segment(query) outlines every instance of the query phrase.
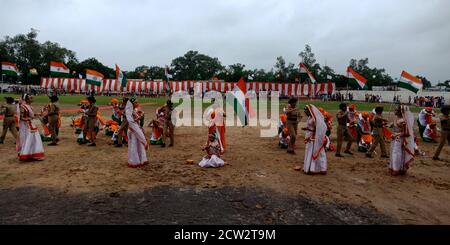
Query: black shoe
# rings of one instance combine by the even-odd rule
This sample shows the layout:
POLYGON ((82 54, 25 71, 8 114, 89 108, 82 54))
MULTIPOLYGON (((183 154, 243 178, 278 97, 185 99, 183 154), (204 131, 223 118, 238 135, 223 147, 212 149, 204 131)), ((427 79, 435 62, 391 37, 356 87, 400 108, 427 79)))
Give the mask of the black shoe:
POLYGON ((0 141, 0 144, 4 144, 4 142, 2 141, 0 141))
POLYGON ((335 156, 340 158, 344 158, 345 157, 340 154, 336 154, 335 156))
POLYGON ((433 160, 435 161, 439 161, 442 160, 438 157, 433 157, 433 160))
POLYGON ((87 144, 87 141, 82 141, 78 143, 81 145, 87 144))
POLYGON ((382 155, 384 156, 381 156, 381 158, 388 158, 390 157, 386 155, 382 155))
POLYGON ((49 146, 57 146, 57 143, 51 143, 49 144, 47 145, 49 146))
POLYGON ((348 151, 343 152, 350 155, 355 155, 353 153, 349 151, 348 151))
POLYGON ((370 154, 365 154, 367 158, 372 158, 374 157, 370 154))
POLYGON ((296 155, 295 151, 293 150, 288 150, 287 153, 289 154, 296 155))
POLYGON ((89 147, 93 147, 96 146, 96 143, 92 143, 88 144, 89 147))
POLYGON ((166 146, 167 145, 163 144, 162 143, 161 148, 165 148, 166 146))
POLYGON ((169 144, 169 147, 173 147, 174 145, 173 144, 169 144))
POLYGON ((122 147, 124 146, 121 144, 116 144, 118 145, 114 145, 114 147, 119 147, 117 148, 122 147))

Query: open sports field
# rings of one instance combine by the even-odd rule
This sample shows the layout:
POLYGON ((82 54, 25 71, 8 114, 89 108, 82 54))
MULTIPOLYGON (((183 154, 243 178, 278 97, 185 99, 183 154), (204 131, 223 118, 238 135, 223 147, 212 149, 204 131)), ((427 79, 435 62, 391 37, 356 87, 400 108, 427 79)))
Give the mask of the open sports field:
MULTIPOLYGON (((298 107, 303 108, 307 103, 312 103, 318 107, 321 107, 328 111, 337 110, 341 102, 331 101, 326 102, 322 101, 310 100, 306 99, 302 99, 299 103, 298 107)), ((75 106, 82 100, 87 98, 83 95, 67 95, 65 96, 60 96, 60 103, 67 106, 75 106)), ((147 97, 138 97, 139 103, 153 103, 156 105, 162 105, 167 101, 166 97, 149 98, 147 97)), ((359 111, 372 111, 377 104, 376 103, 354 102, 350 102, 356 105, 359 111)), ((96 99, 99 106, 109 105, 111 98, 116 98, 113 96, 97 96, 96 99)), ((48 96, 44 95, 33 96, 34 103, 45 104, 43 103, 48 103, 48 96)), ((384 103, 385 111, 390 112, 394 111, 396 106, 390 103, 384 103)), ((5 102, 4 101, 3 97, 10 96, 16 98, 20 98, 20 95, 4 93, 5 94, 0 94, 1 103, 5 102)), ((422 109, 415 106, 411 106, 411 111, 416 113, 422 109)), ((283 99, 280 103, 280 108, 282 108, 287 101, 283 99)), ((207 106, 211 103, 204 103, 205 106, 207 106)))
MULTIPOLYGON (((228 148, 224 158, 230 165, 217 169, 203 169, 197 165, 204 153, 201 149, 205 143, 207 135, 207 127, 180 127, 175 130, 175 147, 163 149, 157 146, 151 146, 148 152, 150 164, 140 169, 127 168, 127 148, 116 148, 108 144, 110 138, 100 132, 96 148, 77 145, 74 131, 70 126, 72 114, 67 114, 63 117, 59 146, 53 147, 45 146, 45 160, 38 162, 18 162, 13 138, 8 134, 4 145, 0 145, 0 223, 5 224, 232 224, 450 224, 450 149, 445 147, 441 156, 445 161, 431 161, 431 155, 437 145, 421 143, 420 147, 427 153, 425 157, 418 157, 408 175, 401 177, 391 177, 388 173, 388 159, 367 159, 360 153, 337 160, 332 153, 328 153, 329 171, 327 176, 309 176, 294 170, 295 166, 302 164, 304 155, 303 130, 298 134, 296 155, 289 155, 278 147, 278 138, 259 138, 260 127, 228 127, 226 132, 228 148), (194 160, 194 165, 186 164, 188 159, 194 160)), ((156 108, 165 102, 164 98, 139 98, 146 114, 146 124, 152 119, 156 108)), ((83 96, 61 96, 60 101, 63 110, 74 109, 83 96)), ((335 114, 338 103, 311 102, 335 114)), ((46 96, 35 96, 33 107, 38 112, 47 101, 46 96)), ((373 104, 357 103, 358 110, 372 110, 373 104)), ((111 98, 98 96, 97 101, 100 106, 105 106, 111 98)), ((101 114, 106 118, 111 117, 111 109, 104 109, 101 114)), ((150 135, 150 129, 145 127, 147 139, 150 135)), ((304 120, 298 128, 304 127, 304 120)), ((335 129, 332 135, 335 141, 335 129)))

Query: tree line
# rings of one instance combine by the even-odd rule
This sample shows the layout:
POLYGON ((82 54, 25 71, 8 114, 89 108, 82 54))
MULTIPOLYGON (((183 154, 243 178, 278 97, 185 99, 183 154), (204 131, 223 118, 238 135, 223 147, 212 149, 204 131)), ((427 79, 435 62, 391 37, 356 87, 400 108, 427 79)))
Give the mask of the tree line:
MULTIPOLYGON (((6 77, 6 81, 14 82, 21 81, 26 84, 39 84, 40 77, 49 77, 49 61, 63 62, 71 71, 71 76, 78 78, 80 74, 84 75, 86 68, 93 69, 101 73, 107 78, 114 79, 116 75, 114 69, 103 64, 95 58, 89 58, 80 62, 77 58, 75 52, 62 46, 56 42, 47 41, 41 44, 37 39, 38 31, 32 28, 28 34, 19 34, 13 37, 6 36, 0 40, 0 61, 6 61, 16 63, 21 75, 17 77, 6 77), (35 76, 28 71, 33 68, 39 73, 35 76)), ((285 59, 281 56, 276 58, 275 65, 270 70, 258 69, 248 69, 245 64, 238 63, 226 66, 221 63, 219 59, 191 50, 185 54, 172 60, 168 68, 173 80, 206 80, 215 79, 227 81, 237 81, 242 77, 253 81, 286 83, 287 82, 303 82, 308 80, 307 74, 300 73, 298 64, 290 63, 286 64, 285 59)), ((305 45, 305 49, 298 53, 299 61, 307 66, 318 82, 324 82, 328 81, 336 83, 336 87, 346 87, 348 83, 347 75, 336 73, 330 66, 324 66, 318 63, 310 45, 305 45)), ((370 67, 368 58, 362 59, 351 59, 348 65, 367 79, 369 90, 374 86, 390 86, 395 80, 382 68, 370 67)), ((131 71, 124 72, 128 79, 144 79, 148 80, 165 79, 165 67, 142 65, 131 71)), ((424 84, 424 88, 431 87, 431 82, 421 75, 424 84)), ((349 84, 350 89, 358 89, 349 84)), ((449 85, 449 80, 442 85, 449 85)))

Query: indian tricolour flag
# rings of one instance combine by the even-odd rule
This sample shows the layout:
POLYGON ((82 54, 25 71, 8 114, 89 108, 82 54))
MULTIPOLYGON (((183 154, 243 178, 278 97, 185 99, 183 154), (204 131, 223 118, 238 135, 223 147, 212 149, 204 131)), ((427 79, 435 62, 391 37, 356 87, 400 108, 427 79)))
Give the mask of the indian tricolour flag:
POLYGON ((126 87, 127 83, 126 77, 125 76, 118 66, 117 64, 115 65, 116 69, 116 77, 117 81, 121 84, 121 87, 126 87))
POLYGON ((367 89, 367 79, 366 79, 358 73, 351 68, 353 67, 348 67, 347 70, 347 75, 349 79, 349 83, 350 83, 354 84, 358 86, 362 89, 367 89))
POLYGON ((104 76, 100 73, 94 70, 86 69, 86 83, 88 84, 92 84, 97 86, 101 86, 102 82, 104 76))
POLYGON ((50 72, 51 76, 58 77, 68 77, 70 73, 70 70, 63 64, 65 63, 52 61, 50 63, 50 72))
POLYGON ((306 73, 310 79, 311 81, 311 83, 316 83, 316 80, 312 73, 309 71, 305 64, 301 63, 300 64, 300 72, 302 73, 306 73))
POLYGON ((246 98, 247 91, 245 82, 243 78, 242 77, 233 89, 233 93, 232 94, 234 97, 234 110, 242 124, 247 126, 249 122, 249 118, 255 116, 256 113, 250 108, 249 98, 246 98))
POLYGON ((422 89, 423 85, 422 80, 412 75, 405 71, 402 71, 400 80, 398 84, 399 87, 412 91, 415 93, 422 89))
POLYGON ((16 64, 8 62, 1 62, 2 68, 2 74, 9 75, 13 75, 17 76, 18 74, 18 69, 16 65, 16 64))

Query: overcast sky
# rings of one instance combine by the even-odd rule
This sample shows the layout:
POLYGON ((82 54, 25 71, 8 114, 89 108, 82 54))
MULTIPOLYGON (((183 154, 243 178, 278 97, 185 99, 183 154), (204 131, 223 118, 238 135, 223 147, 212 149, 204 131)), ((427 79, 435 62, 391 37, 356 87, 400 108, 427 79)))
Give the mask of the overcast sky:
POLYGON ((278 0, 261 0, 171 1, 79 0, 66 1, 62 0, 0 0, 0 34, 2 38, 6 35, 13 36, 19 33, 26 33, 31 28, 39 29, 39 41, 52 40, 76 52, 80 61, 90 57, 95 57, 112 68, 116 62, 125 70, 133 69, 139 65, 167 65, 174 58, 182 55, 189 50, 195 50, 219 59, 223 65, 242 63, 249 68, 272 69, 277 56, 283 56, 287 62, 299 63, 298 53, 304 49, 305 44, 310 44, 318 62, 329 65, 337 72, 343 74, 351 58, 369 58, 369 66, 384 67, 393 78, 397 78, 403 69, 415 75, 423 75, 434 82, 450 79, 450 0, 278 0))

